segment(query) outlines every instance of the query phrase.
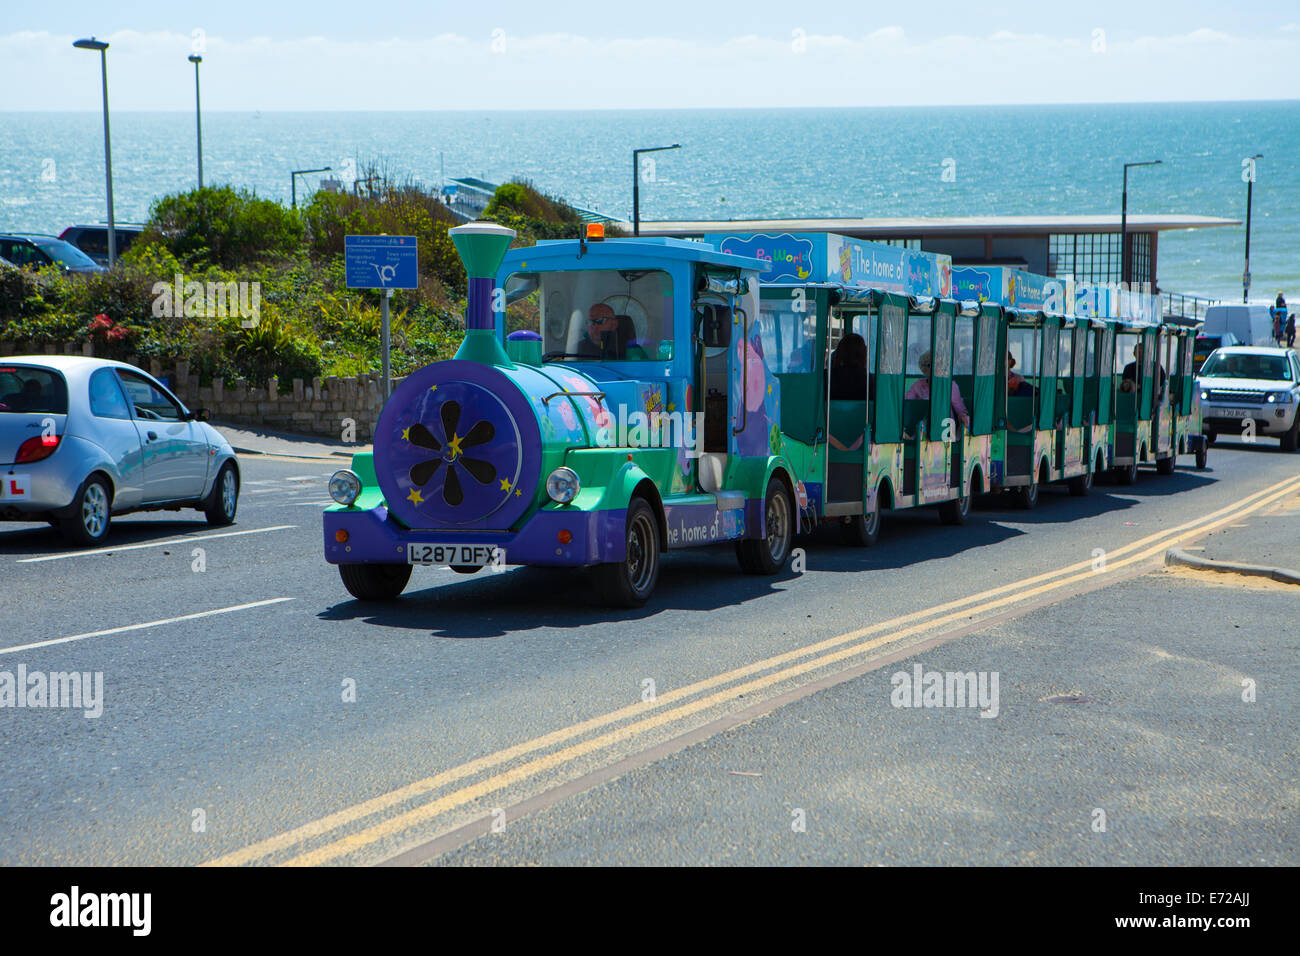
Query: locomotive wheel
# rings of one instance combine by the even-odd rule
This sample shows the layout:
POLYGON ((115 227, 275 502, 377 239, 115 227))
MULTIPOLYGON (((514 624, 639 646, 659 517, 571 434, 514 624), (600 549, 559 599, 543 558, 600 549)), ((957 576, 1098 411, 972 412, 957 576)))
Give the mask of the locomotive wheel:
POLYGON ((841 518, 840 529, 843 540, 848 545, 858 547, 865 547, 872 546, 878 541, 882 522, 878 500, 875 508, 868 514, 855 515, 841 518))
POLYGON ((623 561, 600 564, 595 569, 600 597, 603 604, 611 607, 634 608, 643 606, 652 594, 658 580, 660 564, 660 541, 658 525, 653 509, 643 498, 633 498, 628 507, 626 530, 626 556, 623 561))
POLYGON ((340 576, 345 587, 356 599, 367 601, 377 601, 392 600, 402 593, 411 576, 411 564, 339 564, 340 576))
POLYGON ((789 491, 780 480, 774 478, 769 483, 764 503, 765 535, 762 539, 747 539, 737 542, 736 549, 738 561, 744 573, 770 575, 777 573, 784 565, 790 553, 794 529, 794 510, 789 491))

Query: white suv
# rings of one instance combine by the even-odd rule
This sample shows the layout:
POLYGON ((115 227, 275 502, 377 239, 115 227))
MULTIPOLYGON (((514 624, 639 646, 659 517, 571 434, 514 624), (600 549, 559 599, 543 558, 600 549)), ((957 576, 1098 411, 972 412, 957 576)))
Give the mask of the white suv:
POLYGON ((1244 434, 1248 429, 1246 422, 1253 422, 1254 434, 1279 438, 1282 450, 1295 452, 1300 442, 1300 359, 1295 349, 1262 347, 1234 346, 1217 349, 1205 363, 1197 380, 1201 405, 1203 431, 1212 442, 1219 432, 1228 435, 1244 434))

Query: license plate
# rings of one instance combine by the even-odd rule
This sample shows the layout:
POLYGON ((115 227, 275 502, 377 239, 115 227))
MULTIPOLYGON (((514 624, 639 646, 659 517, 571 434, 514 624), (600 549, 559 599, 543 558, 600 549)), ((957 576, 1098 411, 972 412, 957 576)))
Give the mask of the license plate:
POLYGON ((1214 410, 1210 417, 1239 418, 1246 418, 1253 417, 1253 410, 1249 409, 1233 408, 1220 408, 1214 410))
POLYGON ((23 501, 30 500, 31 496, 30 475, 24 474, 8 474, 0 476, 0 500, 11 501, 23 501))
POLYGON ((408 544, 407 549, 408 563, 415 564, 441 566, 452 565, 482 567, 492 563, 496 547, 488 545, 458 544, 408 544))

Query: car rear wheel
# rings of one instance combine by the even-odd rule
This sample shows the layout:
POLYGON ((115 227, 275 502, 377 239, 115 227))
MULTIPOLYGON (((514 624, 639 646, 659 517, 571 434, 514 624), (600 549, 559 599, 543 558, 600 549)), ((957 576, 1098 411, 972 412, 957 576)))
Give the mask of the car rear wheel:
POLYGON ((340 576, 345 587, 356 599, 370 601, 381 601, 394 599, 401 594, 410 579, 412 568, 410 564, 339 564, 340 576))
POLYGON ((207 506, 204 511, 208 524, 215 526, 226 526, 234 523, 238 505, 239 483, 234 466, 228 461, 219 473, 207 506))
POLYGON ((600 564, 596 569, 599 595, 603 604, 610 607, 632 608, 641 607, 648 601, 657 583, 660 565, 660 539, 658 525, 653 509, 640 497, 630 500, 626 524, 625 557, 623 561, 600 564))
POLYGON ((107 538, 111 521, 111 495, 107 480, 99 475, 91 475, 82 485, 74 501, 74 512, 70 517, 60 520, 58 527, 63 537, 71 544, 82 547, 94 546, 101 543, 107 538))

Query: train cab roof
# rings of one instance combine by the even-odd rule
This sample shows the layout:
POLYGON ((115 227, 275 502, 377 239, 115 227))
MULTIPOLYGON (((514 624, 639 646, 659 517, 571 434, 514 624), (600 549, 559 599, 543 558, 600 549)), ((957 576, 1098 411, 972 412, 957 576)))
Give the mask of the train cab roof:
POLYGON ((767 264, 756 258, 724 253, 705 243, 665 237, 630 237, 632 238, 543 240, 533 246, 511 249, 506 255, 501 268, 513 270, 526 267, 530 271, 581 269, 653 267, 654 263, 693 262, 719 268, 757 274, 767 268, 767 264))

